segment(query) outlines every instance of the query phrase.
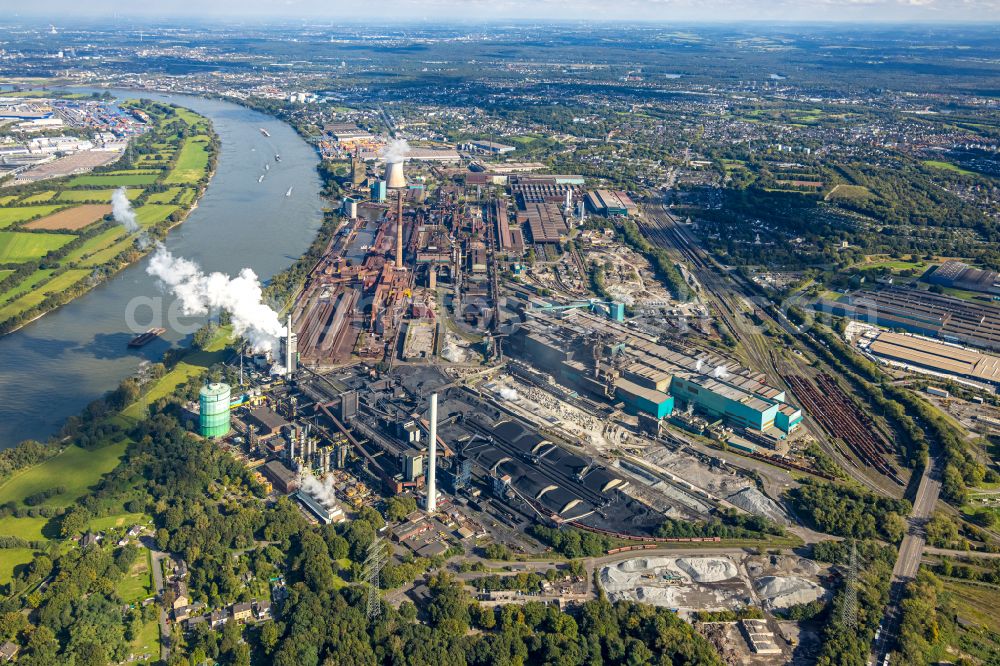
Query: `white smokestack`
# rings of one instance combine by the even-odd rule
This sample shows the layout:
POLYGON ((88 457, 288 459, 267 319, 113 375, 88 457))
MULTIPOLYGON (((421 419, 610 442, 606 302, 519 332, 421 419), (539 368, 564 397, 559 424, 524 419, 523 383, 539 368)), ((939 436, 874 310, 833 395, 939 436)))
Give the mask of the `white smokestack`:
POLYGON ((161 245, 152 256, 147 269, 147 273, 160 279, 164 286, 180 301, 184 315, 203 315, 219 310, 227 312, 231 318, 235 335, 246 338, 255 352, 275 352, 279 338, 287 333, 281 324, 278 314, 263 302, 263 293, 259 279, 252 269, 244 268, 235 279, 220 272, 206 274, 192 261, 174 256, 161 245))
POLYGON ((436 512, 436 450, 437 428, 437 402, 438 396, 435 392, 430 398, 429 453, 429 457, 427 475, 427 496, 426 509, 428 514, 432 514, 436 512))
POLYGON ((285 367, 287 375, 291 375, 293 371, 292 368, 293 356, 293 341, 292 316, 290 312, 287 317, 287 321, 285 343, 285 367))

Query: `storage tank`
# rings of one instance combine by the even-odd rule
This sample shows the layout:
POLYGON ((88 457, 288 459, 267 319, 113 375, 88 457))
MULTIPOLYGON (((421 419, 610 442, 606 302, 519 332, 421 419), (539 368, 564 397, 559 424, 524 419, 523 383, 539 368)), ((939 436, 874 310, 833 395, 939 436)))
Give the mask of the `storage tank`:
POLYGON ((200 433, 203 437, 212 438, 222 437, 228 434, 230 430, 230 411, 231 389, 229 385, 224 383, 211 383, 204 386, 200 392, 200 433))

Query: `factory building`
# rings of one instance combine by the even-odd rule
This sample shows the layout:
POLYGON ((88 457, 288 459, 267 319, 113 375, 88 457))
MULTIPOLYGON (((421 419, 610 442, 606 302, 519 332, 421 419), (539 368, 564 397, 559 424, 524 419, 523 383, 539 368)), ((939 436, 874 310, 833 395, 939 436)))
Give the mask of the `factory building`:
POLYGON ((925 370, 936 374, 953 376, 960 379, 969 380, 981 385, 988 385, 1000 388, 1000 357, 953 345, 939 342, 926 338, 889 332, 881 332, 873 337, 862 341, 861 346, 874 356, 918 370, 925 370))
POLYGON ((327 525, 345 520, 345 516, 343 510, 339 507, 328 509, 317 501, 310 495, 299 488, 294 494, 294 498, 306 511, 322 524, 327 525))
POLYGON ((386 201, 387 193, 387 186, 386 181, 380 180, 371 185, 370 191, 371 201, 378 203, 383 203, 386 201))
POLYGON ((592 212, 606 217, 617 216, 628 216, 637 214, 638 208, 626 193, 618 191, 596 190, 589 193, 586 198, 587 206, 592 212))
POLYGON ((959 261, 947 261, 942 264, 926 278, 927 282, 944 286, 992 294, 1000 295, 1000 273, 994 271, 977 269, 959 261))
POLYGON ((517 147, 484 140, 472 141, 465 145, 463 149, 475 152, 494 155, 500 155, 516 151, 517 147))
POLYGON ((298 477, 294 472, 281 462, 277 460, 273 460, 268 462, 261 467, 261 472, 267 480, 271 482, 274 488, 280 493, 287 494, 298 488, 298 477))
POLYGON ((787 402, 785 392, 764 383, 764 377, 740 366, 732 361, 699 352, 665 348, 652 338, 590 312, 575 309, 560 311, 531 311, 526 322, 510 339, 510 351, 551 374, 564 385, 606 400, 619 401, 627 413, 660 419, 668 417, 682 404, 713 419, 723 419, 732 426, 765 433, 780 438, 795 430, 802 421, 801 410, 787 402))

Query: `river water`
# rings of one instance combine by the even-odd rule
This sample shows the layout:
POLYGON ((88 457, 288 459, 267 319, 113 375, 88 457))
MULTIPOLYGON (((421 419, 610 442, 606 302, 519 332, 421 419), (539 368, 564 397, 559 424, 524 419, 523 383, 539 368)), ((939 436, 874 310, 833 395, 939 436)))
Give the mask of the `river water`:
MULTIPOLYGON (((187 107, 211 119, 222 143, 217 170, 199 204, 186 221, 171 231, 164 244, 175 255, 191 259, 208 271, 220 271, 235 275, 244 267, 251 267, 263 281, 293 263, 307 249, 320 225, 322 210, 316 153, 290 126, 263 114, 226 102, 195 97, 130 91, 110 91, 119 99, 143 97, 187 107)), ((146 271, 148 256, 80 298, 13 333, 0 338, 0 450, 27 438, 44 439, 57 431, 65 419, 133 374, 143 359, 157 361, 168 348, 183 343, 191 334, 169 325, 170 301, 146 271), (130 320, 144 327, 155 325, 153 310, 168 329, 166 335, 138 350, 128 350, 127 343, 134 335, 130 320)))

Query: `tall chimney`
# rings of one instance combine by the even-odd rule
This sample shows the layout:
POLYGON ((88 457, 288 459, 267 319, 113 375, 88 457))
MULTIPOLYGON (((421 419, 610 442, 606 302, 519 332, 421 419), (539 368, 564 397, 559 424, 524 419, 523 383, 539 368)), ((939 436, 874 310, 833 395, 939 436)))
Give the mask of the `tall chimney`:
POLYGON ((430 398, 429 453, 429 457, 427 473, 427 496, 426 509, 428 514, 432 514, 436 512, 436 451, 437 429, 437 400, 438 396, 435 392, 430 398))
POLYGON ((293 372, 292 359, 293 361, 293 342, 292 315, 290 312, 287 317, 287 323, 285 347, 285 361, 286 375, 290 376, 293 372))
POLYGON ((397 194, 397 226, 396 255, 395 264, 397 269, 403 269, 403 194, 400 190, 397 194))

